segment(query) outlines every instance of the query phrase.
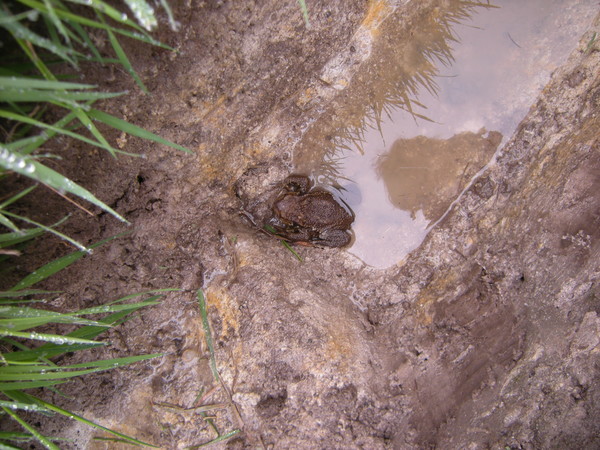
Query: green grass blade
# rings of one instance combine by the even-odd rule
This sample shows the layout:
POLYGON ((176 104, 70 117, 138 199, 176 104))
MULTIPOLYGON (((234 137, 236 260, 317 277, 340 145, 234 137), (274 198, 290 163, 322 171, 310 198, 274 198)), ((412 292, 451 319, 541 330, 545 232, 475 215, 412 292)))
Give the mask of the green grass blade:
POLYGON ((96 198, 92 193, 55 171, 30 158, 24 158, 0 145, 0 166, 28 177, 45 184, 61 192, 68 192, 88 201, 93 204, 110 213, 121 221, 128 223, 126 220, 110 207, 96 198))
MULTIPOLYGON (((69 266, 84 256, 88 254, 86 251, 76 251, 50 262, 36 270, 21 280, 8 291, 19 291, 27 288, 45 279, 69 266)), ((100 241, 90 246, 89 249, 94 249, 106 243, 123 236, 128 233, 121 233, 100 241)))
MULTIPOLYGON (((125 311, 133 309, 134 305, 128 304, 122 305, 105 305, 86 309, 78 311, 78 314, 97 314, 101 313, 112 312, 125 311)), ((144 301, 135 304, 136 310, 138 306, 152 306, 161 303, 157 301, 144 301)))
POLYGON ((66 335, 46 334, 48 333, 28 332, 13 331, 10 329, 4 328, 0 328, 0 337, 6 336, 37 340, 59 344, 86 344, 98 346, 106 345, 106 343, 77 338, 66 335))
POLYGON ((22 230, 18 232, 5 233, 0 235, 0 248, 10 247, 18 244, 24 242, 28 241, 43 234, 45 230, 37 228, 33 228, 35 229, 22 230))
POLYGON ((36 186, 31 186, 27 188, 16 194, 7 200, 1 203, 0 204, 0 211, 4 209, 11 204, 19 200, 23 197, 30 193, 30 192, 36 188, 36 186))
MULTIPOLYGON (((4 355, 5 359, 8 364, 33 364, 41 359, 50 358, 69 352, 74 352, 89 349, 97 346, 98 345, 82 344, 61 345, 51 344, 45 344, 34 349, 28 350, 23 350, 10 353, 4 355)), ((106 327, 102 330, 105 331, 106 327)))
POLYGON ((303 16, 305 22, 306 28, 310 28, 311 26, 309 20, 309 15, 307 6, 305 0, 298 0, 303 16))
POLYGON ((55 54, 62 59, 69 62, 76 67, 77 65, 75 60, 73 57, 73 51, 70 49, 61 45, 58 45, 50 40, 39 35, 17 21, 9 21, 10 15, 5 9, 0 9, 0 20, 7 20, 4 23, 4 28, 8 30, 13 36, 15 39, 24 40, 31 44, 45 49, 55 54))
POLYGON ((4 304, 0 306, 0 327, 8 328, 17 331, 36 327, 48 323, 59 323, 98 326, 107 326, 100 322, 83 318, 78 316, 85 314, 80 311, 74 313, 70 313, 65 314, 47 310, 22 306, 12 306, 4 304))
POLYGON ((21 305, 21 304, 42 303, 46 303, 46 299, 24 299, 20 298, 18 299, 9 300, 5 299, 0 299, 0 305, 9 305, 16 304, 21 305))
MULTIPOLYGON (((0 431, 0 440, 5 440, 15 442, 25 442, 29 441, 34 437, 30 433, 5 431, 0 431)), ((6 449, 10 449, 21 450, 21 447, 14 447, 3 442, 4 447, 0 447, 2 450, 6 449)))
POLYGON ((180 25, 175 19, 171 9, 167 1, 168 0, 160 0, 161 5, 167 14, 168 19, 170 27, 173 31, 178 31, 180 27, 180 25))
MULTIPOLYGON (((70 345, 46 343, 34 349, 10 353, 4 355, 7 361, 12 364, 19 361, 35 361, 39 358, 48 358, 59 355, 63 353, 86 349, 95 346, 83 344, 70 345)), ((99 320, 102 324, 115 326, 123 322, 129 315, 147 305, 143 302, 130 304, 130 309, 117 312, 109 315, 99 320)), ((68 334, 67 336, 91 340, 106 331, 107 327, 103 326, 84 326, 68 334)))
POLYGON ((44 290, 30 289, 32 290, 12 291, 0 291, 0 299, 7 298, 16 298, 34 295, 41 295, 58 293, 60 291, 48 291, 44 290))
POLYGON ((220 442, 224 441, 240 433, 242 431, 238 429, 236 429, 232 431, 225 434, 221 435, 210 441, 202 444, 193 446, 185 447, 187 450, 196 449, 204 447, 220 442))
POLYGON ((218 382, 220 378, 217 370, 213 344, 209 321, 208 322, 207 308, 205 298, 202 290, 197 290, 197 296, 199 305, 200 313, 202 321, 205 338, 210 355, 210 364, 211 370, 213 374, 214 379, 218 382))
POLYGON ((126 435, 113 430, 107 428, 95 423, 83 417, 58 407, 54 405, 32 396, 28 396, 31 398, 38 404, 50 410, 78 421, 85 424, 119 437, 128 441, 128 442, 140 445, 143 445, 155 448, 160 448, 154 445, 144 442, 126 435))
POLYGON ((20 318, 0 319, 0 329, 5 328, 14 331, 19 331, 26 330, 50 323, 59 323, 85 325, 95 325, 99 326, 102 325, 91 321, 80 318, 77 321, 77 318, 68 319, 69 316, 62 317, 40 316, 41 317, 20 318))
POLYGON ((82 91, 63 91, 53 90, 31 89, 18 89, 9 88, 5 89, 0 89, 0 102, 50 102, 59 106, 65 104, 71 107, 81 106, 76 103, 82 101, 99 100, 117 97, 125 94, 127 92, 98 92, 92 91, 88 92, 82 91))
POLYGON ((69 34, 56 14, 53 6, 50 0, 44 0, 44 3, 48 11, 47 17, 54 26, 64 38, 66 42, 70 45, 70 39, 69 34))
POLYGON ((154 12, 153 8, 144 0, 125 0, 125 2, 133 13, 138 23, 144 28, 148 31, 152 31, 157 25, 157 21, 154 12))
POLYGON ((24 379, 29 376, 37 374, 44 375, 48 373, 56 372, 75 373, 67 371, 70 369, 93 369, 98 371, 105 370, 109 370, 113 368, 125 366, 130 364, 163 356, 162 352, 155 354, 141 355, 128 357, 108 359, 70 365, 57 366, 37 365, 30 364, 9 366, 0 367, 0 376, 8 374, 23 374, 24 379))
POLYGON ((33 427, 28 424, 18 416, 15 412, 8 408, 2 407, 3 410, 16 421, 26 430, 30 433, 43 445, 50 450, 60 450, 59 447, 54 444, 50 441, 33 427))
POLYGON ((289 243, 283 240, 280 240, 280 241, 284 247, 290 251, 300 262, 303 262, 303 260, 301 256, 295 251, 289 243))
POLYGON ((35 136, 31 136, 13 141, 9 143, 5 143, 6 148, 22 155, 28 154, 42 145, 48 140, 46 136, 40 135, 35 136), (35 146, 31 151, 27 150, 33 146, 35 146))
POLYGON ((19 76, 21 77, 0 77, 0 88, 5 89, 33 89, 52 90, 89 89, 96 88, 96 85, 48 80, 43 79, 19 76))
POLYGON ((149 354, 118 358, 81 363, 65 366, 60 366, 60 369, 94 368, 101 370, 108 370, 113 368, 125 366, 134 363, 164 356, 162 353, 156 353, 154 354, 149 354))
POLYGON ((144 31, 136 23, 127 17, 127 15, 116 9, 102 0, 94 0, 91 4, 86 0, 66 0, 70 2, 83 5, 90 6, 97 11, 102 13, 108 16, 115 21, 126 25, 139 31, 144 31))
POLYGON ((151 132, 130 123, 106 113, 92 108, 87 114, 94 119, 102 122, 109 126, 134 136, 163 144, 187 153, 193 154, 193 152, 180 145, 176 144, 161 137, 151 132))
POLYGON ((142 360, 156 357, 161 355, 143 355, 141 356, 109 360, 95 361, 99 365, 88 369, 76 370, 68 370, 63 366, 54 367, 25 365, 5 367, 0 367, 0 382, 15 381, 37 381, 62 380, 97 372, 108 370, 133 363, 142 360))
POLYGON ((9 23, 19 22, 26 19, 29 19, 31 14, 38 15, 38 12, 34 10, 25 11, 17 14, 8 14, 4 17, 0 19, 0 27, 4 27, 5 24, 9 23))
MULTIPOLYGON (((0 225, 2 225, 10 229, 14 232, 19 234, 21 231, 12 221, 0 213, 0 225)), ((1 212, 1 207, 0 210, 1 212)))
MULTIPOLYGON (((21 230, 18 232, 0 234, 0 248, 3 248, 15 245, 16 244, 30 240, 44 233, 46 231, 42 228, 39 227, 26 230, 21 230)), ((54 224, 50 227, 56 227, 63 223, 67 218, 67 216, 54 224)))
POLYGON ((34 221, 26 217, 18 215, 4 211, 4 214, 9 216, 20 220, 33 225, 55 235, 60 238, 70 243, 76 247, 83 251, 90 252, 90 250, 82 244, 66 235, 58 231, 51 227, 49 227, 34 221))
POLYGON ((44 380, 40 381, 33 381, 11 382, 0 382, 0 392, 15 390, 33 389, 53 386, 67 382, 69 380, 44 380))
POLYGON ((111 45, 115 53, 121 64, 129 74, 133 78, 145 94, 150 93, 133 68, 126 54, 112 30, 108 29, 107 31, 111 45))
POLYGON ((44 63, 37 55, 24 39, 16 39, 17 42, 26 55, 27 55, 34 65, 45 78, 50 79, 56 79, 52 73, 44 63))
POLYGON ((98 141, 102 147, 108 151, 113 157, 116 157, 116 150, 112 148, 112 147, 93 123, 91 119, 82 108, 77 108, 73 110, 73 111, 82 124, 87 128, 98 141))
POLYGON ((49 412, 49 410, 39 405, 29 403, 13 401, 12 402, 0 400, 0 407, 4 407, 13 410, 35 411, 40 412, 49 412))
MULTIPOLYGON (((0 117, 21 122, 29 123, 45 130, 49 130, 48 135, 52 132, 66 135, 73 138, 77 139, 94 146, 106 149, 106 146, 101 143, 90 139, 82 135, 73 132, 65 128, 54 125, 44 124, 46 123, 31 118, 8 111, 0 109, 0 117)), ((69 114, 69 122, 77 116, 77 113, 74 111, 69 114)), ((30 152, 21 151, 20 154, 23 155, 30 152)), ((116 150, 111 148, 110 152, 114 154, 116 150)), ((56 123, 58 124, 64 121, 60 121, 56 123)), ((4 147, 9 150, 8 147, 4 147)), ((42 141, 39 145, 43 143, 42 141)))
POLYGON ((70 24, 74 31, 80 37, 83 42, 83 46, 89 49, 97 60, 104 63, 104 59, 84 28, 79 24, 71 21, 70 24))
MULTIPOLYGON (((110 26, 106 24, 96 21, 87 18, 64 10, 56 10, 57 17, 69 22, 78 23, 82 25, 106 30, 110 30, 121 35, 156 46, 170 50, 176 50, 171 47, 156 40, 147 34, 133 22, 127 22, 127 25, 140 30, 141 31, 131 31, 110 26)), ((47 12, 45 6, 41 3, 35 0, 20 0, 21 3, 24 4, 41 12, 47 12)))

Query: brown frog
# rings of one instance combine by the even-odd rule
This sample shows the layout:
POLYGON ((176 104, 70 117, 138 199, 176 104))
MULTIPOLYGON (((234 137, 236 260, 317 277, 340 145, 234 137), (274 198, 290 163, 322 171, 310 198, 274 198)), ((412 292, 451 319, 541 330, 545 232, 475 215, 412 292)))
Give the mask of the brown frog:
POLYGON ((320 188, 311 188, 311 182, 308 177, 300 175, 290 175, 283 183, 282 191, 273 204, 273 216, 268 224, 276 231, 273 233, 287 241, 309 245, 332 247, 340 247, 348 245, 351 240, 351 235, 348 230, 354 220, 354 216, 351 210, 344 207, 334 198, 331 192, 320 188))

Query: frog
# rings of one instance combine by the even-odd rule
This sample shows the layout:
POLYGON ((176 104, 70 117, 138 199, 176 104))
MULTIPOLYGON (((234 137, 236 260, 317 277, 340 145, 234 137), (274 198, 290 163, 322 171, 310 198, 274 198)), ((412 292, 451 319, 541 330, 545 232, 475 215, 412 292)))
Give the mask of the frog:
POLYGON ((276 236, 288 242, 311 246, 330 247, 345 247, 352 241, 352 236, 349 230, 355 218, 354 214, 348 206, 339 202, 330 191, 320 187, 314 187, 310 178, 304 175, 290 175, 283 181, 281 191, 273 203, 272 210, 273 215, 268 224, 276 236))

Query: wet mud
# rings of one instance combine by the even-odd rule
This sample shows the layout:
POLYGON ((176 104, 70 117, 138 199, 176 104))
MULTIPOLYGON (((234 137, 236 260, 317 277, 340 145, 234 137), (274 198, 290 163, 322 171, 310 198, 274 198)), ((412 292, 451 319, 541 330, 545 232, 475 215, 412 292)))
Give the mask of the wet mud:
MULTIPOLYGON (((46 393, 55 402, 100 423, 165 448, 182 448, 214 439, 215 431, 194 406, 201 391, 203 404, 224 403, 212 420, 222 434, 239 427, 243 433, 218 446, 230 448, 591 448, 600 446, 600 294, 599 290, 600 170, 600 52, 591 39, 600 26, 598 17, 580 32, 579 39, 511 135, 479 129, 436 139, 428 137, 395 140, 377 168, 393 202, 436 223, 422 237, 422 242, 383 270, 367 265, 349 250, 296 247, 301 263, 278 240, 260 233, 239 214, 244 210, 268 215, 273 191, 292 171, 310 173, 333 189, 344 187, 335 165, 335 145, 361 135, 363 117, 385 115, 383 92, 370 87, 391 82, 394 106, 406 110, 413 106, 415 77, 433 81, 437 72, 431 56, 451 58, 452 26, 489 4, 459 1, 387 2, 309 2, 311 28, 306 28, 296 2, 174 2, 173 7, 183 27, 179 35, 162 30, 157 37, 178 49, 177 53, 128 45, 152 96, 134 93, 127 102, 107 104, 107 109, 195 151, 192 157, 130 138, 126 148, 145 153, 148 158, 113 161, 103 154, 86 155, 88 173, 65 163, 60 167, 133 222, 132 234, 96 252, 43 287, 63 290, 60 308, 94 306, 130 293, 170 286, 181 289, 108 334, 109 348, 67 358, 71 362, 93 357, 162 352, 164 357, 115 371, 88 376, 63 386, 68 398, 46 393), (204 288, 222 385, 213 380, 195 292, 204 288), (377 65, 377 42, 393 39, 406 63, 394 65, 397 75, 377 65), (393 177, 397 167, 422 166, 422 158, 435 169, 419 188, 410 178, 393 177), (433 192, 427 205, 411 189, 433 192), (390 19, 397 21, 395 35, 383 33, 390 19), (453 155, 449 142, 457 142, 466 152, 453 155)), ((123 226, 102 213, 91 220, 77 211, 68 225, 80 240, 91 242, 123 231, 123 226)), ((117 444, 90 440, 99 433, 58 419, 41 424, 45 431, 76 439, 64 448, 119 448, 117 444)), ((126 75, 106 68, 92 80, 114 90, 133 87, 126 75)), ((32 251, 19 270, 32 270, 38 257, 66 251, 50 244, 32 251)))

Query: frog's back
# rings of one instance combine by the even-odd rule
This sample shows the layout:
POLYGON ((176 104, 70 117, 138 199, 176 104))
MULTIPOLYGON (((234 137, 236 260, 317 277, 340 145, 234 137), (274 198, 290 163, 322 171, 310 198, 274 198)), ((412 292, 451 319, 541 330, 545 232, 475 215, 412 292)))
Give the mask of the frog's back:
POLYGON ((302 220, 305 226, 309 226, 316 229, 344 229, 349 227, 353 220, 353 218, 344 207, 337 202, 329 192, 321 192, 317 191, 305 196, 302 200, 303 206, 301 209, 303 212, 302 220))

